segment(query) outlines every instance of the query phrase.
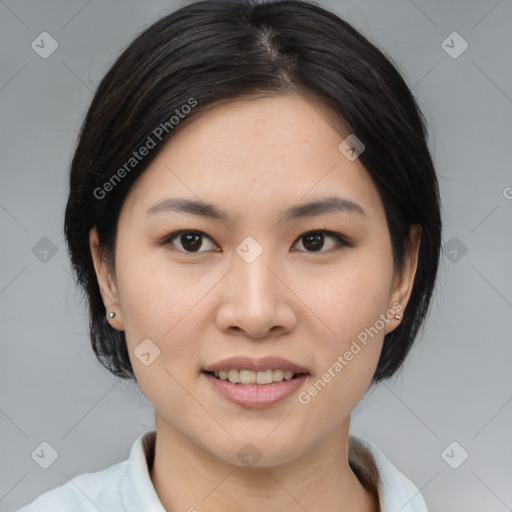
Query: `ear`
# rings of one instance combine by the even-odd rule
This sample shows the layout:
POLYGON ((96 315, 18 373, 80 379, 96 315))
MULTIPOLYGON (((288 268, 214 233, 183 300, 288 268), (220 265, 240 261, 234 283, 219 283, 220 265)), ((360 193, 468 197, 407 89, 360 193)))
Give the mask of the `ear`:
POLYGON ((416 224, 411 226, 406 254, 404 260, 403 268, 395 274, 389 307, 389 309, 400 315, 400 319, 391 318, 386 324, 385 333, 392 332, 399 324, 404 315, 404 311, 409 300, 412 290, 417 268, 419 249, 421 238, 421 234, 422 230, 420 225, 416 224))
POLYGON ((124 330, 119 302, 118 290, 115 278, 109 264, 103 254, 99 244, 99 239, 96 227, 95 225, 89 232, 89 238, 91 254, 101 295, 107 312, 115 312, 115 317, 111 319, 107 317, 107 321, 117 330, 124 330))

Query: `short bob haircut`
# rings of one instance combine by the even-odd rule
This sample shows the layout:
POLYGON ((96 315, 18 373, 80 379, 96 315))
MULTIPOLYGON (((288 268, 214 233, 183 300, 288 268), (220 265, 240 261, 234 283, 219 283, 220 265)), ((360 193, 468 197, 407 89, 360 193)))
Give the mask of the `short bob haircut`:
POLYGON ((120 55, 99 84, 82 126, 70 170, 70 189, 65 214, 65 236, 73 268, 88 304, 92 347, 99 361, 113 374, 124 379, 136 380, 127 350, 125 332, 113 329, 108 322, 93 264, 89 243, 89 230, 97 226, 102 254, 114 270, 117 221, 124 201, 130 188, 176 131, 206 110, 220 103, 234 100, 277 96, 295 92, 312 99, 321 100, 337 117, 348 130, 364 143, 365 149, 359 157, 377 188, 384 204, 391 241, 395 271, 403 266, 411 224, 419 224, 422 229, 417 270, 409 302, 400 325, 385 336, 382 351, 372 384, 389 378, 401 367, 429 310, 439 264, 442 228, 438 182, 427 144, 426 121, 400 73, 387 57, 349 24, 334 14, 308 1, 206 0, 189 4, 160 19, 142 32, 120 55))

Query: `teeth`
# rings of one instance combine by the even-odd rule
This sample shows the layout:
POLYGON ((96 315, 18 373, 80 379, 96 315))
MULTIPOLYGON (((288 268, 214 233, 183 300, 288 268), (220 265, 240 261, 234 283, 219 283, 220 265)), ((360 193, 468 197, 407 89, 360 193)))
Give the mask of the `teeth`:
MULTIPOLYGON (((279 369, 273 371, 273 380, 278 382, 283 380, 284 376, 284 371, 279 369)), ((292 375, 293 377, 293 374, 292 375)))
POLYGON ((294 371, 280 369, 276 370, 257 371, 247 370, 239 370, 231 369, 229 370, 214 371, 214 375, 221 380, 229 380, 229 382, 242 385, 247 384, 255 384, 262 385, 271 384, 275 382, 279 382, 292 379, 294 375, 294 371))
POLYGON ((260 372, 245 370, 240 370, 239 372, 241 385, 242 384, 252 384, 256 383, 257 372, 258 373, 262 373, 260 372))
POLYGON ((260 372, 256 372, 256 383, 259 384, 269 384, 273 382, 273 372, 272 370, 268 370, 264 372, 258 371, 260 372))
MULTIPOLYGON (((239 373, 237 370, 229 370, 227 373, 227 377, 231 383, 236 383, 240 382, 240 378, 239 373)), ((220 373, 224 373, 226 372, 222 372, 220 373)), ((220 377, 221 379, 223 378, 221 377, 220 377)), ((222 379, 225 380, 227 379, 222 379)))

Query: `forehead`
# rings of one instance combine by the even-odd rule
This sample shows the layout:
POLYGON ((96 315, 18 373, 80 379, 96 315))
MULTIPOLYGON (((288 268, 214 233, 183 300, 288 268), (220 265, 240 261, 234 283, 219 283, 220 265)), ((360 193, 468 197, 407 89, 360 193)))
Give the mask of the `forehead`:
POLYGON ((351 161, 339 150, 339 145, 349 133, 325 106, 294 94, 284 96, 234 101, 215 106, 184 125, 165 145, 133 187, 126 201, 139 214, 167 195, 183 197, 220 205, 225 210, 232 210, 234 216, 245 216, 266 211, 282 212, 284 206, 337 194, 363 205, 370 219, 383 213, 382 206, 376 187, 359 159, 351 161))

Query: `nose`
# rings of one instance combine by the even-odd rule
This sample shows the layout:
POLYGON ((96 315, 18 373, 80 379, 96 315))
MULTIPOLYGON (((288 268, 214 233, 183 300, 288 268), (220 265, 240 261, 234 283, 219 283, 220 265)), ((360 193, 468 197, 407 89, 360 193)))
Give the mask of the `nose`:
POLYGON ((216 321, 219 329, 227 333, 238 333, 253 338, 267 338, 273 336, 278 336, 292 331, 297 323, 297 315, 294 306, 294 294, 287 285, 284 273, 284 266, 278 263, 271 250, 266 250, 254 261, 249 263, 236 253, 233 268, 224 279, 222 294, 222 302, 217 310, 216 321))

